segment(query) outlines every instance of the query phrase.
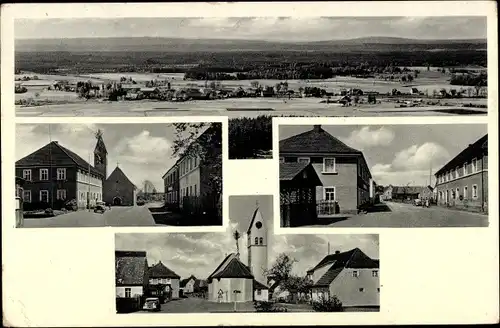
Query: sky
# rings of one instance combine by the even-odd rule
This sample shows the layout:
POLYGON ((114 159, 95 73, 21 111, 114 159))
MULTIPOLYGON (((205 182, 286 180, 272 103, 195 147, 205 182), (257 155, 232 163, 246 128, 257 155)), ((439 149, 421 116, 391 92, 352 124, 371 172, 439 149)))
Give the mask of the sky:
POLYGON ((128 233, 115 235, 115 250, 124 250, 146 251, 149 266, 160 261, 183 278, 187 278, 192 274, 201 279, 206 279, 222 261, 226 255, 236 251, 236 245, 231 233, 236 229, 242 234, 239 244, 241 261, 247 265, 247 237, 246 233, 256 206, 257 201, 263 216, 264 226, 271 230, 268 234, 269 245, 268 252, 268 267, 272 266, 278 254, 285 253, 299 262, 293 264, 292 272, 303 277, 307 271, 320 262, 328 253, 328 242, 330 242, 330 252, 345 251, 358 247, 369 256, 375 259, 379 259, 379 240, 378 235, 358 235, 354 234, 320 235, 313 234, 273 235, 272 230, 272 196, 230 196, 229 203, 230 223, 226 232, 216 233, 128 233))
MULTIPOLYGON (((404 125, 372 125, 368 126, 342 125, 333 126, 323 125, 323 129, 349 146, 362 151, 375 181, 380 185, 409 185, 423 186, 429 184, 429 173, 431 169, 433 174, 470 144, 476 141, 487 133, 487 124, 450 124, 404 125)), ((281 125, 279 132, 280 140, 312 129, 312 126, 291 125, 287 126, 281 125)), ((431 186, 435 185, 435 179, 432 174, 431 186)))
POLYGON ((108 37, 156 37, 220 39, 243 39, 285 41, 313 41, 347 39, 374 36, 397 37, 423 39, 452 39, 487 38, 486 17, 462 17, 458 16, 428 17, 411 17, 233 17, 171 18, 116 18, 112 19, 96 18, 61 19, 16 19, 15 24, 15 39, 77 38, 108 37))
MULTIPOLYGON (((176 162, 177 158, 172 158, 172 147, 176 136, 174 127, 170 124, 16 124, 16 161, 28 155, 52 141, 57 141, 63 146, 76 153, 85 160, 89 161, 89 153, 93 153, 96 143, 94 133, 100 128, 103 132, 103 139, 108 152, 108 164, 107 171, 108 177, 118 164, 125 174, 137 187, 142 188, 144 180, 150 180, 158 192, 163 192, 164 187, 162 177, 171 166, 176 162)), ((91 164, 93 164, 93 155, 91 155, 91 164)))

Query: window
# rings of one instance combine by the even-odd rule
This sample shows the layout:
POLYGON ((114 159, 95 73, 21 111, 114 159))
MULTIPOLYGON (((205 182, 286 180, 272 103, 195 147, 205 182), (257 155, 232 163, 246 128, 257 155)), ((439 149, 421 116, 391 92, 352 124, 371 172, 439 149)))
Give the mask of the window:
POLYGON ((279 161, 280 163, 284 163, 285 161, 284 157, 279 157, 279 161))
POLYGON ((255 245, 258 245, 258 237, 255 237, 255 245))
POLYGON ((372 273, 372 277, 378 277, 378 270, 373 270, 372 273))
POLYGON ((298 163, 305 164, 309 164, 310 162, 310 158, 306 157, 299 157, 297 160, 298 163))
POLYGON ((194 195, 197 196, 197 186, 195 183, 194 188, 194 195))
POLYGON ((193 186, 190 186, 189 189, 189 195, 192 196, 193 194, 193 186))
POLYGON ((23 201, 26 202, 31 202, 31 191, 29 190, 24 190, 23 193, 23 201))
POLYGON ((49 194, 48 190, 40 190, 40 201, 43 202, 48 202, 49 200, 49 194))
POLYGON ((459 199, 460 195, 459 192, 459 188, 456 188, 456 199, 459 199))
POLYGON ((263 245, 263 237, 260 237, 259 240, 259 244, 262 245, 263 245))
POLYGON ((359 292, 364 292, 364 288, 359 288, 359 292))
POLYGON ((66 198, 66 190, 64 189, 59 189, 58 191, 57 189, 56 196, 57 198, 55 199, 65 200, 66 198))
POLYGON ((31 169, 27 169, 23 170, 23 179, 25 179, 27 181, 31 181, 32 179, 31 169))
POLYGON ((377 288, 377 292, 380 292, 380 288, 377 288))
POLYGON ((261 289, 257 290, 257 295, 259 295, 260 297, 261 293, 261 290, 259 290, 261 289))
POLYGON ((472 197, 473 199, 477 199, 478 197, 478 189, 477 185, 473 185, 472 188, 472 197))
POLYGON ((463 191, 463 195, 464 199, 467 199, 468 197, 468 186, 464 186, 463 191))
POLYGON ((65 180, 66 178, 66 168, 57 168, 57 180, 65 180))
POLYGON ((472 161, 472 173, 473 173, 477 172, 478 168, 477 170, 477 160, 475 157, 472 161))
POLYGON ((352 274, 353 277, 357 278, 359 276, 358 271, 353 271, 352 274))
POLYGON ((48 169, 40 169, 39 174, 40 172, 40 180, 48 180, 48 169))
POLYGON ((125 297, 127 298, 131 298, 131 288, 125 288, 125 297))
POLYGON ((464 176, 468 174, 467 169, 467 163, 464 163, 463 166, 463 174, 464 176))
POLYGON ((324 190, 324 200, 327 201, 335 201, 335 187, 326 187, 322 190, 324 190))
POLYGON ((336 173, 336 163, 335 158, 324 158, 323 161, 323 173, 336 173))

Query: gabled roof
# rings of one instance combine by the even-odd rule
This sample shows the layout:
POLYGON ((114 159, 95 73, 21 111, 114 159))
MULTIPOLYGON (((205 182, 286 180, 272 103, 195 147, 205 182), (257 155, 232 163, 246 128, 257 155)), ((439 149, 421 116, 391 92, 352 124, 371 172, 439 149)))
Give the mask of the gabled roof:
POLYGON ((270 288, 265 285, 261 283, 254 279, 253 282, 253 289, 256 290, 265 290, 270 288))
POLYGON ((68 165, 76 165, 88 173, 89 167, 92 174, 105 178, 102 173, 74 152, 62 146, 57 141, 53 141, 48 144, 28 155, 15 162, 17 166, 45 166, 68 165))
POLYGON ((316 125, 312 130, 290 137, 279 142, 279 153, 333 153, 356 154, 361 154, 360 151, 348 146, 322 129, 320 125, 316 125))
POLYGON ((280 163, 279 168, 280 181, 291 181, 296 179, 300 179, 300 175, 305 171, 307 175, 307 179, 311 183, 309 185, 322 186, 321 180, 315 170, 313 169, 311 164, 301 163, 291 162, 293 163, 280 163))
POLYGON ((313 286, 328 286, 339 274, 344 268, 379 268, 379 260, 374 260, 369 257, 358 248, 350 250, 350 251, 327 255, 316 267, 308 271, 308 273, 330 264, 330 268, 325 273, 313 286))
POLYGON ((193 275, 190 276, 190 277, 183 279, 180 281, 180 287, 184 287, 191 279, 194 279, 196 285, 196 280, 197 280, 195 276, 193 275))
POLYGON ((180 279, 180 276, 178 275, 173 271, 168 268, 160 261, 158 261, 160 262, 149 268, 149 274, 150 278, 163 278, 180 279))
POLYGON ((435 172, 435 176, 439 175, 451 169, 455 169, 457 166, 462 167, 463 164, 471 160, 480 153, 486 150, 487 152, 488 140, 488 134, 487 134, 471 144, 457 155, 441 168, 435 172))
POLYGON ((252 227, 256 219, 262 221, 263 221, 262 215, 259 209, 260 208, 256 208, 256 209, 253 214, 251 219, 250 224, 247 231, 247 234, 249 234, 252 227))
POLYGON ((97 144, 96 142, 95 150, 99 150, 105 152, 105 154, 108 154, 106 147, 103 140, 102 136, 99 136, 97 139, 97 144))
POLYGON ((145 283, 145 279, 147 267, 146 251, 115 251, 115 275, 117 284, 122 285, 141 285, 145 283))
POLYGON ((134 190, 138 188, 132 183, 121 169, 117 166, 109 176, 106 180, 107 181, 111 181, 116 180, 124 182, 133 186, 134 190))
POLYGON ((392 193, 393 194, 416 194, 420 193, 426 188, 432 190, 432 187, 428 186, 393 186, 392 193))
POLYGON ((251 273, 250 269, 238 259, 236 253, 231 253, 226 257, 211 275, 207 279, 209 284, 213 279, 222 278, 246 278, 253 279, 253 275, 251 273))

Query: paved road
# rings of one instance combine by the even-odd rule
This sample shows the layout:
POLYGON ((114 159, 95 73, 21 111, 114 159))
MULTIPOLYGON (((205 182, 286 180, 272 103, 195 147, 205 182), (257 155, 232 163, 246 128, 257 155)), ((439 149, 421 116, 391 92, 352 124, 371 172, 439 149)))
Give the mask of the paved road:
MULTIPOLYGON (((234 303, 223 303, 211 302, 205 299, 191 297, 193 298, 188 298, 173 300, 165 304, 162 304, 162 307, 160 313, 200 313, 223 312, 234 312, 234 303)), ((252 302, 247 302, 243 303, 236 303, 236 312, 256 312, 252 302)))
POLYGON ((32 219, 25 219, 24 224, 24 228, 60 227, 91 227, 114 226, 154 226, 156 225, 151 214, 147 208, 138 206, 136 207, 114 207, 103 214, 99 214, 92 212, 82 210, 65 214, 50 218, 32 219))
POLYGON ((455 210, 434 206, 427 208, 419 207, 407 204, 388 202, 386 211, 382 208, 380 212, 374 212, 353 216, 328 225, 335 227, 488 227, 488 216, 481 214, 455 210))
MULTIPOLYGON (((206 101, 170 102, 142 101, 98 102, 94 101, 56 105, 48 105, 32 107, 26 107, 16 106, 16 116, 25 117, 39 116, 46 117, 71 116, 75 117, 86 116, 104 116, 108 117, 121 116, 135 117, 154 116, 181 116, 194 115, 205 116, 252 117, 261 115, 308 116, 337 116, 341 117, 362 116, 383 116, 452 115, 460 113, 442 112, 451 109, 460 109, 460 107, 446 107, 442 106, 432 107, 394 108, 394 104, 383 104, 375 106, 343 107, 336 104, 327 104, 319 103, 319 100, 301 99, 284 100, 276 99, 233 99, 206 101)), ((487 114, 487 109, 470 109, 475 113, 487 114)))

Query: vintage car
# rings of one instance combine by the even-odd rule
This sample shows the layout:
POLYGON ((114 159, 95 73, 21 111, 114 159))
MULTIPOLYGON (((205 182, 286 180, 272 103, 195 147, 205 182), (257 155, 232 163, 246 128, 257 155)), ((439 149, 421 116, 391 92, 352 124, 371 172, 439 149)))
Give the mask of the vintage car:
POLYGON ((152 298, 146 298, 146 299, 143 306, 143 310, 150 311, 160 311, 161 309, 161 304, 159 298, 155 297, 150 297, 152 298))
POLYGON ((422 206, 422 202, 423 203, 421 199, 417 198, 418 199, 414 199, 413 205, 418 206, 422 206))
POLYGON ((94 208, 94 213, 99 213, 103 214, 106 210, 106 204, 103 202, 97 202, 94 208))

